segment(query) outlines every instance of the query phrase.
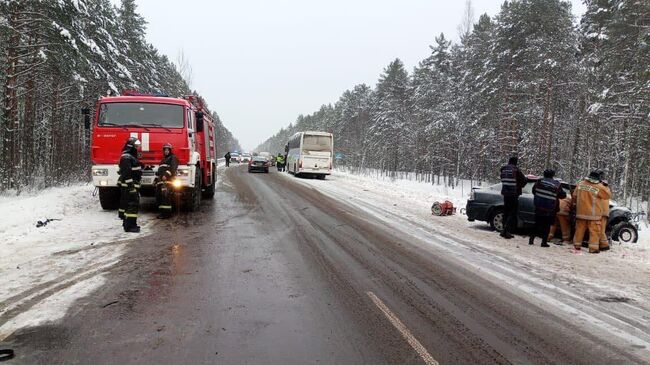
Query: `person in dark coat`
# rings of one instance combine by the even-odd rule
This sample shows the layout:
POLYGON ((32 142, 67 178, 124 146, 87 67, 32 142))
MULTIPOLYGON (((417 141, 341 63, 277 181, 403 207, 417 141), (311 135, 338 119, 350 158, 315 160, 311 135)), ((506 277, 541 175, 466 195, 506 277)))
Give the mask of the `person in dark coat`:
POLYGON ((131 232, 136 233, 140 232, 140 226, 137 225, 137 220, 139 208, 139 193, 142 171, 142 167, 138 159, 138 149, 141 143, 136 137, 130 137, 126 143, 119 162, 119 178, 122 184, 121 195, 121 204, 124 200, 124 213, 123 228, 125 232, 131 232))
POLYGON ((501 193, 503 197, 504 201, 503 229, 500 236, 507 239, 513 238, 511 232, 517 227, 518 211, 518 201, 519 197, 522 193, 522 188, 526 185, 527 181, 525 175, 518 169, 518 157, 511 157, 506 165, 501 168, 500 173, 502 188, 501 193))
POLYGON ((230 152, 227 152, 224 156, 225 161, 226 165, 226 167, 229 167, 230 164, 231 156, 230 152))
POLYGON ((165 219, 171 217, 172 213, 174 192, 172 184, 177 175, 178 164, 178 160, 173 152, 173 148, 170 143, 166 143, 163 147, 163 158, 156 173, 156 191, 159 202, 159 219, 165 219))
POLYGON ((556 214, 559 208, 559 200, 566 198, 566 194, 562 188, 560 181, 554 179, 555 171, 550 169, 546 169, 543 174, 543 178, 535 183, 532 190, 534 196, 535 216, 535 228, 529 239, 529 245, 533 245, 535 237, 542 237, 541 247, 549 247, 547 242, 551 225, 554 223, 556 214))

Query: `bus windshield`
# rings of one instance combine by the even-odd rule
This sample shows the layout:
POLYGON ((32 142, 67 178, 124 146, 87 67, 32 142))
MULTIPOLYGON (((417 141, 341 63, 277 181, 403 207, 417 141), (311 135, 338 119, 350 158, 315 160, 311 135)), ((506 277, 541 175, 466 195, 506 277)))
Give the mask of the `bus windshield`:
POLYGON ((312 135, 304 135, 303 140, 303 151, 332 151, 332 136, 312 135))
POLYGON ((99 126, 140 126, 153 127, 182 128, 184 125, 184 115, 183 106, 179 105, 150 103, 107 103, 101 105, 99 119, 99 126))

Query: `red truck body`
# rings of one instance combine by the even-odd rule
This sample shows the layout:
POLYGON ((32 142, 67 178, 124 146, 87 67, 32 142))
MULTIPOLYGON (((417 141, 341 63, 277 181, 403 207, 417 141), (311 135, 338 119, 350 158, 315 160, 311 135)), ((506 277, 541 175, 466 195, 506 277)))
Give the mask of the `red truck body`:
POLYGON ((140 160, 143 166, 142 195, 153 195, 155 174, 163 156, 162 146, 166 143, 171 143, 179 161, 179 169, 174 186, 183 197, 183 201, 190 210, 197 209, 201 198, 213 198, 216 181, 216 130, 210 114, 200 98, 193 96, 175 98, 129 92, 122 96, 102 97, 98 100, 94 113, 91 143, 91 152, 93 183, 99 188, 101 206, 106 209, 115 209, 119 201, 119 190, 117 186, 118 166, 123 147, 127 139, 132 136, 136 137, 142 142, 140 160))

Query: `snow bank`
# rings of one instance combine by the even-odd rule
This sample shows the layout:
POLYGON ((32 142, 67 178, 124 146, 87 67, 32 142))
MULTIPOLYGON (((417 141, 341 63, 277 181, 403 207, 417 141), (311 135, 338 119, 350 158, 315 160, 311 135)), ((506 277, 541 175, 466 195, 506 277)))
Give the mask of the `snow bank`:
MULTIPOLYGON (((91 290, 89 284, 78 286, 77 282, 86 281, 100 285, 100 281, 91 279, 119 260, 129 240, 135 238, 134 234, 125 233, 115 211, 102 211, 97 197, 91 196, 95 187, 88 185, 77 185, 69 187, 52 188, 31 194, 16 196, 0 196, 0 208, 5 214, 0 222, 0 234, 3 238, 0 244, 0 275, 3 279, 0 288, 0 325, 11 322, 10 328, 15 329, 23 325, 32 325, 32 320, 19 320, 26 315, 14 317, 33 305, 65 290, 72 303, 75 296, 73 288, 84 288, 78 291, 78 297, 91 290), (46 226, 37 228, 35 224, 48 218, 62 220, 49 222, 46 226)), ((149 233, 153 222, 145 215, 138 221, 142 228, 141 236, 149 233)), ((3 327, 2 337, 8 335, 7 328, 3 327)), ((59 309, 64 314, 67 307, 62 305, 59 309)))
MULTIPOLYGON (((346 172, 337 171, 326 180, 295 179, 296 181, 313 186, 330 196, 354 204, 381 219, 388 221, 403 220, 401 227, 412 223, 415 229, 423 231, 425 239, 434 243, 436 234, 440 233, 457 240, 456 244, 470 250, 481 248, 482 252, 500 260, 514 260, 542 272, 546 272, 557 280, 574 283, 577 279, 594 285, 609 296, 615 294, 643 301, 650 299, 650 288, 643 278, 650 272, 650 229, 645 229, 645 223, 641 223, 640 240, 635 244, 614 244, 609 252, 598 255, 590 255, 583 251, 576 253, 572 251, 570 247, 553 245, 547 249, 539 248, 539 240, 534 248, 527 245, 527 237, 519 236, 512 240, 503 240, 483 222, 468 222, 466 216, 459 214, 449 217, 432 216, 430 208, 434 201, 451 200, 458 209, 465 207, 469 192, 469 183, 455 189, 447 187, 414 181, 377 176, 360 176, 346 172)), ((294 178, 287 174, 283 174, 289 178, 294 178)))

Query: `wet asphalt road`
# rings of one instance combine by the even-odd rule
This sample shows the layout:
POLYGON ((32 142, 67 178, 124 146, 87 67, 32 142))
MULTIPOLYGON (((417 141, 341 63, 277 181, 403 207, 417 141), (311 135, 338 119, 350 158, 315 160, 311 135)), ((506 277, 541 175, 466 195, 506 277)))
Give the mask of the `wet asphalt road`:
POLYGON ((323 196, 318 191, 272 172, 268 174, 248 174, 243 167, 231 167, 225 171, 214 201, 206 203, 198 213, 183 214, 157 225, 154 235, 132 241, 122 261, 105 273, 109 282, 89 296, 78 301, 60 324, 23 329, 6 340, 17 352, 17 358, 7 364, 423 364, 526 364, 622 364, 642 362, 623 350, 608 347, 605 342, 481 277, 480 271, 466 268, 461 262, 423 248, 414 238, 396 234, 372 217, 350 205, 323 196))

